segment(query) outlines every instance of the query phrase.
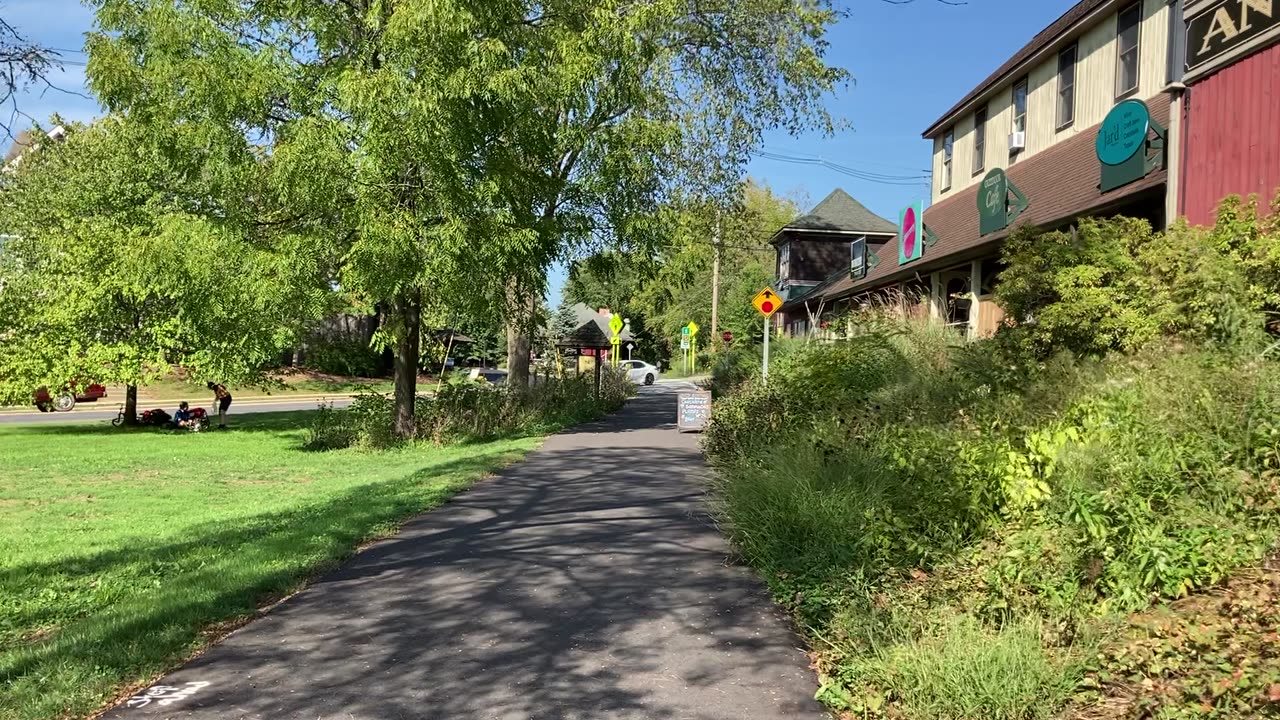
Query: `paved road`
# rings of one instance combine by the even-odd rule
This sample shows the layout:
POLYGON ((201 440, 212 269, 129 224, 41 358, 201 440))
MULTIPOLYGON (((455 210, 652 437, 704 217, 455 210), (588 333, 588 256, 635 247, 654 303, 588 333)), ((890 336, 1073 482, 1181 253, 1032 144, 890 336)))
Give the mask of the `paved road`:
MULTIPOLYGON (((34 410, 27 412, 0 412, 0 424, 11 423, 64 423, 98 421, 109 421, 117 416, 122 400, 114 403, 111 398, 93 403, 82 403, 69 413, 44 413, 34 410)), ((231 415, 266 412, 280 412, 317 409, 318 399, 296 400, 275 399, 267 401, 233 400, 231 415)), ((140 402, 138 408, 139 413, 152 408, 162 408, 172 413, 177 405, 177 400, 154 402, 140 402)), ((350 404, 350 397, 340 396, 329 401, 338 408, 350 404)), ((194 401, 192 405, 213 409, 212 399, 208 401, 194 401)))
POLYGON ((727 561, 729 547, 705 516, 701 457, 694 437, 673 431, 676 383, 646 389, 621 414, 552 438, 523 461, 436 511, 413 521, 396 537, 376 545, 165 679, 151 691, 184 698, 119 706, 106 716, 114 720, 147 718, 347 720, 418 719, 598 719, 763 720, 827 717, 812 699, 815 683, 799 644, 753 574, 727 561))

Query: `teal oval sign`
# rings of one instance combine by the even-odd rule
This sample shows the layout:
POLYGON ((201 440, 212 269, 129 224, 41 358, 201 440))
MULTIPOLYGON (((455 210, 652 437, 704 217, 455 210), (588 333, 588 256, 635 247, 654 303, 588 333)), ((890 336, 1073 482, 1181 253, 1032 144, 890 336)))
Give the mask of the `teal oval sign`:
POLYGON ((1108 113, 1099 130, 1096 142, 1097 156, 1102 163, 1109 165, 1122 165, 1144 146, 1150 127, 1150 113, 1145 103, 1139 100, 1127 100, 1118 104, 1108 113))

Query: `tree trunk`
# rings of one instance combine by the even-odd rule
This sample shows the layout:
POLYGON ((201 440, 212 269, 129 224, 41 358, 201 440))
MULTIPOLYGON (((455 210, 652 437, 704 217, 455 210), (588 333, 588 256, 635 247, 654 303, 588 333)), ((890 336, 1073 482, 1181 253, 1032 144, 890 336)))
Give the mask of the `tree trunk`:
POLYGON ((124 424, 130 426, 138 425, 137 405, 137 386, 131 384, 126 386, 125 404, 124 413, 124 424))
POLYGON ((416 291, 407 291, 402 293, 395 303, 398 336, 396 341, 394 360, 394 415, 393 432, 398 437, 407 439, 413 437, 416 431, 415 418, 416 385, 420 352, 420 302, 416 291))
POLYGON ((536 308, 536 298, 513 284, 509 287, 508 296, 509 309, 507 331, 507 382, 509 386, 519 391, 527 390, 529 384, 532 323, 536 308))
POLYGON ((507 328, 508 348, 508 371, 507 382, 512 388, 523 391, 529 387, 531 340, 528 333, 522 327, 525 323, 518 318, 513 318, 509 323, 507 328))

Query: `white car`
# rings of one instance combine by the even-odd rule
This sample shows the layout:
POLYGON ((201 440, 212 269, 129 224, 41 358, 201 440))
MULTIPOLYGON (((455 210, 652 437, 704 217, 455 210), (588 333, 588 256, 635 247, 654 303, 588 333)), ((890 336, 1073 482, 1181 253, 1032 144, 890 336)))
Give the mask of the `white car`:
POLYGON ((644 385, 652 385, 660 375, 660 370, 656 367, 648 363, 637 360, 628 360, 619 363, 619 367, 626 372, 629 379, 633 382, 640 383, 644 385))

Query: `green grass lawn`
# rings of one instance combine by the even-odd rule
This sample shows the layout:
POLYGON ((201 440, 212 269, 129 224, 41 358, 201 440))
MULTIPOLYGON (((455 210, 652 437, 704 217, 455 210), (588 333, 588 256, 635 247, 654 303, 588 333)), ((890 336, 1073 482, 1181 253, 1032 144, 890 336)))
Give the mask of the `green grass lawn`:
POLYGON ((528 439, 446 448, 415 447, 376 454, 347 451, 312 453, 299 449, 308 412, 241 415, 233 431, 192 434, 118 431, 103 424, 0 426, 0 719, 86 716, 126 689, 151 678, 203 646, 218 627, 250 615, 263 604, 299 588, 309 578, 336 565, 364 541, 391 532, 406 518, 436 506, 484 475, 519 458, 539 441, 528 439))

